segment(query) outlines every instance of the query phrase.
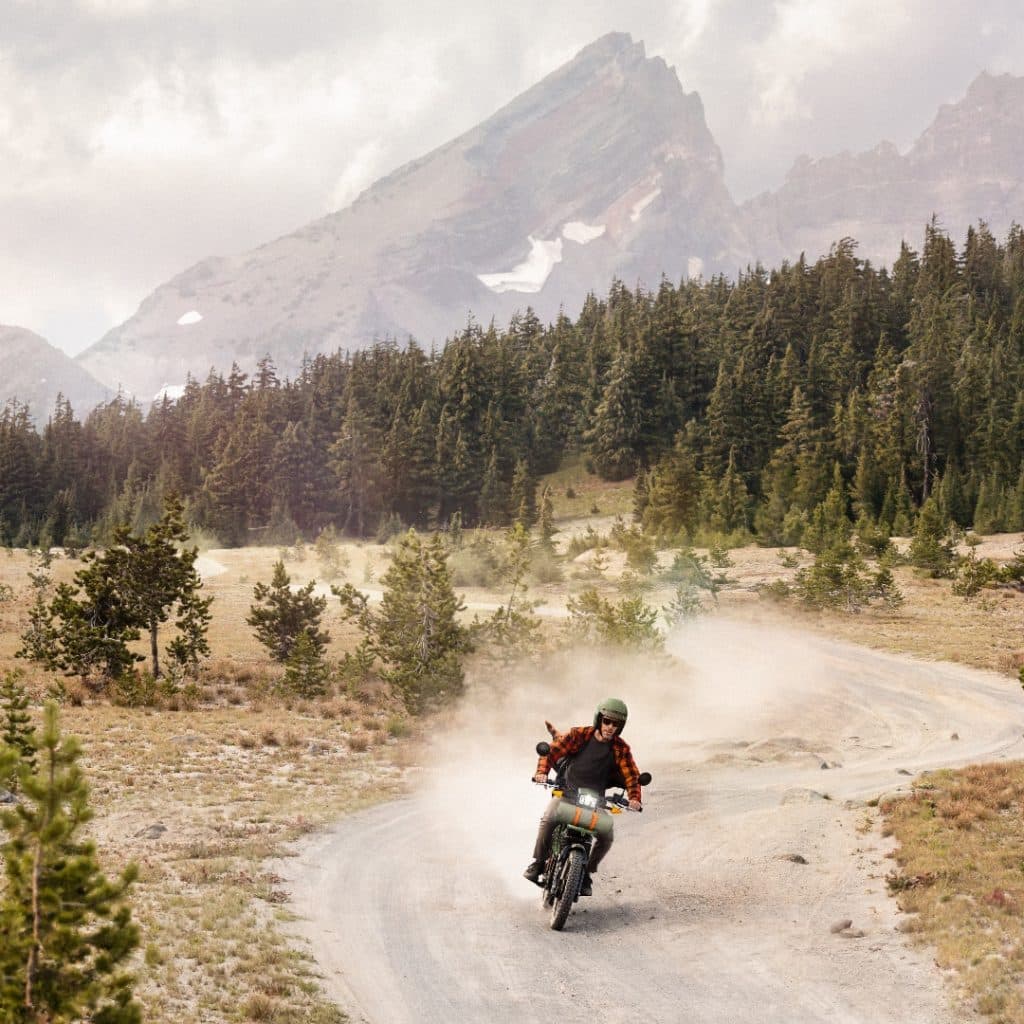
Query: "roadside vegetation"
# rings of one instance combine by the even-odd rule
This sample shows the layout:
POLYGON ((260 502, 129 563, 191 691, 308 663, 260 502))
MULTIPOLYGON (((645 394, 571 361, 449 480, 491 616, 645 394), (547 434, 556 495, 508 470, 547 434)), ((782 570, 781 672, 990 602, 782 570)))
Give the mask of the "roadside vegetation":
MULTIPOLYGON (((809 602, 796 589, 820 556, 804 548, 732 547, 726 535, 710 535, 700 548, 678 535, 670 541, 645 532, 626 510, 635 497, 635 483, 599 484, 597 503, 609 511, 577 518, 567 512, 592 478, 565 471, 564 484, 544 481, 533 529, 465 530, 457 520, 432 538, 402 532, 382 544, 329 537, 284 547, 209 549, 193 561, 205 574, 196 598, 210 603, 204 636, 212 656, 194 659, 187 671, 164 658, 153 676, 148 630, 125 640, 129 654, 119 678, 105 673, 106 661, 87 673, 13 656, 32 627, 44 577, 48 594, 106 556, 84 561, 54 552, 0 552, 0 665, 9 668, 1 690, 6 744, 16 746, 38 722, 46 695, 61 701, 63 726, 82 741, 81 763, 96 816, 86 827, 109 877, 139 864, 129 899, 140 938, 129 967, 147 1021, 341 1020, 322 998, 308 950, 296 949, 287 937, 288 897, 274 862, 294 840, 349 811, 397 792, 417 755, 417 717, 457 695, 466 674, 572 642, 625 646, 660 659, 667 631, 695 616, 717 612, 801 623, 868 643, 933 655, 951 645, 962 660, 1014 674, 1022 655, 1024 599, 1013 583, 1020 537, 974 539, 946 531, 940 545, 950 547, 942 576, 912 563, 911 538, 866 545, 854 530, 822 545, 823 552, 845 543, 874 574, 886 567, 904 601, 871 600, 853 614, 848 602, 809 602), (403 673, 408 635, 421 623, 437 621, 435 656, 403 673), (765 590, 780 579, 794 591, 770 597, 765 590), (954 590, 958 579, 980 579, 967 595, 954 590)), ((170 621, 159 642, 170 645, 179 633, 170 621)))
POLYGON ((934 949, 938 967, 954 972, 958 994, 969 1009, 995 1024, 1021 1024, 1024 1020, 1024 763, 1015 762, 972 766, 962 770, 927 773, 916 781, 911 796, 885 805, 885 832, 896 837, 895 865, 885 881, 906 915, 901 929, 934 949))

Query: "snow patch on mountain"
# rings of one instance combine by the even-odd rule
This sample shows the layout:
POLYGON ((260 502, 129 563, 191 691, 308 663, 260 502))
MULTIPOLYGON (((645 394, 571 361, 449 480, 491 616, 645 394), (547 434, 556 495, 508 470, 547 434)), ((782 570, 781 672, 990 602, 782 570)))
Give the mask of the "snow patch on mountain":
POLYGON ((633 206, 630 215, 630 220, 634 223, 638 221, 643 212, 661 193, 661 188, 657 187, 639 199, 633 206))
POLYGON ((186 326, 200 322, 203 318, 202 314, 195 310, 193 310, 183 314, 177 321, 178 326, 186 326))
POLYGON ((556 264, 562 261, 562 237, 552 241, 534 238, 531 234, 528 239, 532 248, 527 258, 509 271, 487 274, 477 274, 478 279, 487 287, 497 293, 509 292, 536 293, 542 289, 556 264))
POLYGON ((584 245, 602 236, 606 230, 606 225, 589 225, 580 221, 573 221, 565 224, 562 231, 563 238, 584 245))

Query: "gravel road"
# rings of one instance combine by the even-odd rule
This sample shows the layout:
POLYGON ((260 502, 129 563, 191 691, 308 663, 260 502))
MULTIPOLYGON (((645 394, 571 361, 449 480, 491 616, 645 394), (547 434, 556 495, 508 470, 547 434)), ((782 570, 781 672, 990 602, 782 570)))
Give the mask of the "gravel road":
POLYGON ((721 1022, 954 1024, 948 988, 925 950, 914 950, 897 929, 899 916, 883 885, 892 844, 867 825, 866 799, 909 785, 912 776, 935 767, 1022 756, 1022 691, 1010 680, 950 665, 919 662, 775 629, 713 621, 672 638, 677 661, 654 672, 627 662, 578 654, 562 665, 476 686, 458 715, 434 738, 411 796, 349 817, 307 843, 286 865, 299 934, 309 941, 329 992, 354 1020, 378 1024, 449 1022, 721 1022), (595 883, 595 896, 579 902, 562 933, 549 931, 536 889, 520 877, 546 796, 528 781, 545 716, 562 726, 584 722, 606 691, 623 695, 632 707, 626 733, 642 769, 653 771, 643 814, 617 818, 616 843, 595 883), (861 937, 832 933, 831 925, 846 918, 861 937))

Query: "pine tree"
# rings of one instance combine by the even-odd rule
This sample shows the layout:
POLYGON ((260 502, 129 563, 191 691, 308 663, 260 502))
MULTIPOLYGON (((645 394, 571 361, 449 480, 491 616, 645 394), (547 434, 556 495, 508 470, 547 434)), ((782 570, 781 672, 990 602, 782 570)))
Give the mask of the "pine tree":
POLYGON ((541 641, 541 622, 533 613, 536 604, 526 598, 526 579, 532 556, 530 536, 524 527, 517 522, 508 533, 508 550, 502 575, 509 588, 508 597, 490 618, 481 623, 476 619, 472 628, 475 635, 483 638, 487 645, 486 653, 504 664, 509 664, 536 651, 541 641))
POLYGON ((23 765, 19 778, 24 801, 0 817, 7 836, 2 848, 6 881, 0 904, 0 1017, 15 1024, 39 1024, 88 1020, 100 1024, 138 1024, 142 1010, 132 997, 133 978, 122 970, 125 962, 140 940, 125 897, 138 872, 131 863, 114 883, 103 875, 93 842, 81 840, 79 830, 93 817, 88 802, 88 788, 77 763, 82 752, 75 738, 61 736, 56 705, 48 704, 45 711, 36 772, 23 765))
POLYGON ((298 636, 285 663, 284 685, 287 690, 299 697, 307 699, 322 696, 326 691, 330 673, 330 669, 323 659, 322 654, 309 630, 303 630, 298 636))
POLYGON ((314 650, 321 656, 330 636, 320 629, 321 617, 327 606, 327 598, 314 596, 315 582, 311 580, 305 586, 293 591, 290 578, 285 569, 283 561, 278 560, 274 566, 271 584, 257 583, 254 587, 254 601, 245 622, 253 628, 257 640, 266 647, 272 659, 280 663, 287 663, 300 637, 305 636, 314 650))
POLYGON ((132 535, 125 527, 115 531, 115 545, 95 566, 98 571, 109 574, 114 580, 127 607, 130 620, 148 632, 152 675, 157 678, 161 675, 159 639, 159 628, 174 614, 179 635, 172 648, 172 657, 183 666, 195 667, 199 659, 209 654, 206 636, 212 599, 198 596, 202 583, 195 568, 198 548, 187 546, 188 536, 182 503, 175 495, 166 498, 162 517, 141 536, 132 535))
POLYGON ((506 488, 501 478, 497 448, 492 447, 485 470, 480 490, 479 507, 481 525, 486 526, 505 525, 509 520, 509 502, 506 488))
POLYGON ((934 496, 927 499, 921 508, 909 552, 910 563, 916 567, 926 570, 930 577, 944 577, 950 575, 954 551, 948 539, 948 523, 943 517, 934 496))
POLYGON ((809 524, 803 533, 802 543, 810 551, 817 554, 830 550, 844 553, 849 547, 852 525, 848 515, 847 502, 847 491, 838 463, 834 467, 833 484, 825 499, 813 510, 809 524))
POLYGON ((749 492, 735 464, 735 451, 731 450, 725 472, 720 481, 710 481, 710 514, 708 520, 709 526, 714 530, 725 534, 747 530, 750 499, 749 492))
POLYGON ((586 439, 595 471, 604 479, 614 481, 626 479, 636 471, 640 413, 634 386, 632 363, 625 351, 619 350, 611 369, 610 377, 595 411, 591 427, 587 433, 586 439))
POLYGON ((541 506, 539 520, 540 546, 549 553, 554 551, 553 535, 559 531, 554 523, 554 505, 550 487, 546 484, 541 493, 541 506))
MULTIPOLYGON (((30 697, 21 682, 23 673, 19 670, 8 670, 4 674, 0 687, 0 747, 5 745, 17 752, 20 763, 28 766, 31 771, 35 769, 37 742, 31 724, 31 717, 28 711, 30 697)), ((17 784, 17 772, 13 772, 10 777, 10 784, 7 788, 14 789, 17 784)), ((4 779, 0 775, 0 783, 4 779)))
POLYGON ((529 530, 535 523, 537 519, 536 488, 537 484, 529 469, 528 463, 522 457, 516 463, 510 491, 510 504, 515 523, 520 524, 525 530, 529 530))
POLYGON ((982 479, 979 489, 972 522, 974 531, 980 534, 989 534, 1000 532, 1003 528, 1002 518, 1003 504, 1001 490, 998 478, 992 474, 982 479))
POLYGON ((672 538, 682 531, 692 534, 698 520, 700 496, 700 485, 695 461, 684 433, 679 433, 674 448, 648 473, 647 497, 642 522, 643 528, 659 537, 672 538))
POLYGON ((99 671, 107 680, 119 678, 140 656, 132 653, 128 645, 139 638, 141 628, 148 631, 153 676, 160 676, 158 630, 174 613, 178 636, 169 648, 173 659, 190 668, 209 653, 206 636, 212 598, 200 598, 201 581, 194 567, 198 549, 183 547, 187 538, 181 502, 173 495, 167 499, 163 516, 140 537, 124 525, 115 528, 113 544, 104 553, 88 552, 84 557, 85 566, 74 575, 74 586, 62 582, 52 600, 46 604, 39 589, 19 656, 86 678, 99 671))
POLYGON ((354 387, 349 393, 345 416, 337 437, 330 449, 331 464, 339 482, 340 501, 344 518, 343 529, 362 537, 376 529, 381 513, 382 500, 381 435, 354 387))
POLYGON ((411 530, 400 541, 387 573, 381 579, 384 589, 379 611, 370 611, 366 597, 349 585, 332 590, 341 599, 344 614, 355 621, 363 633, 365 645, 383 662, 381 674, 402 696, 408 710, 415 715, 461 694, 464 677, 460 656, 470 649, 469 634, 456 617, 464 606, 453 590, 451 570, 448 566, 443 538, 437 534, 426 544, 411 530))

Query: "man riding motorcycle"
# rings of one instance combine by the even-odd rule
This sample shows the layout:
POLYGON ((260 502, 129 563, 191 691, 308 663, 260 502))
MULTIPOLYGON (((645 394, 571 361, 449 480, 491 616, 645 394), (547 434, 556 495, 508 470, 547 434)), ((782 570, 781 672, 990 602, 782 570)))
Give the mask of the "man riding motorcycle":
MULTIPOLYGON (((603 793, 609 786, 620 785, 627 791, 630 809, 641 811, 641 789, 638 770, 629 746, 620 738, 628 716, 627 704, 617 698, 607 698, 598 705, 592 726, 580 726, 554 738, 548 754, 539 758, 534 778, 537 783, 547 783, 549 771, 564 758, 569 758, 564 770, 564 786, 571 792, 585 787, 603 793)), ((548 856, 557 810, 562 799, 556 797, 550 802, 541 819, 532 859, 523 876, 537 885, 548 856)), ((607 834, 597 837, 579 895, 592 895, 592 876, 612 845, 613 835, 610 829, 607 834)))

